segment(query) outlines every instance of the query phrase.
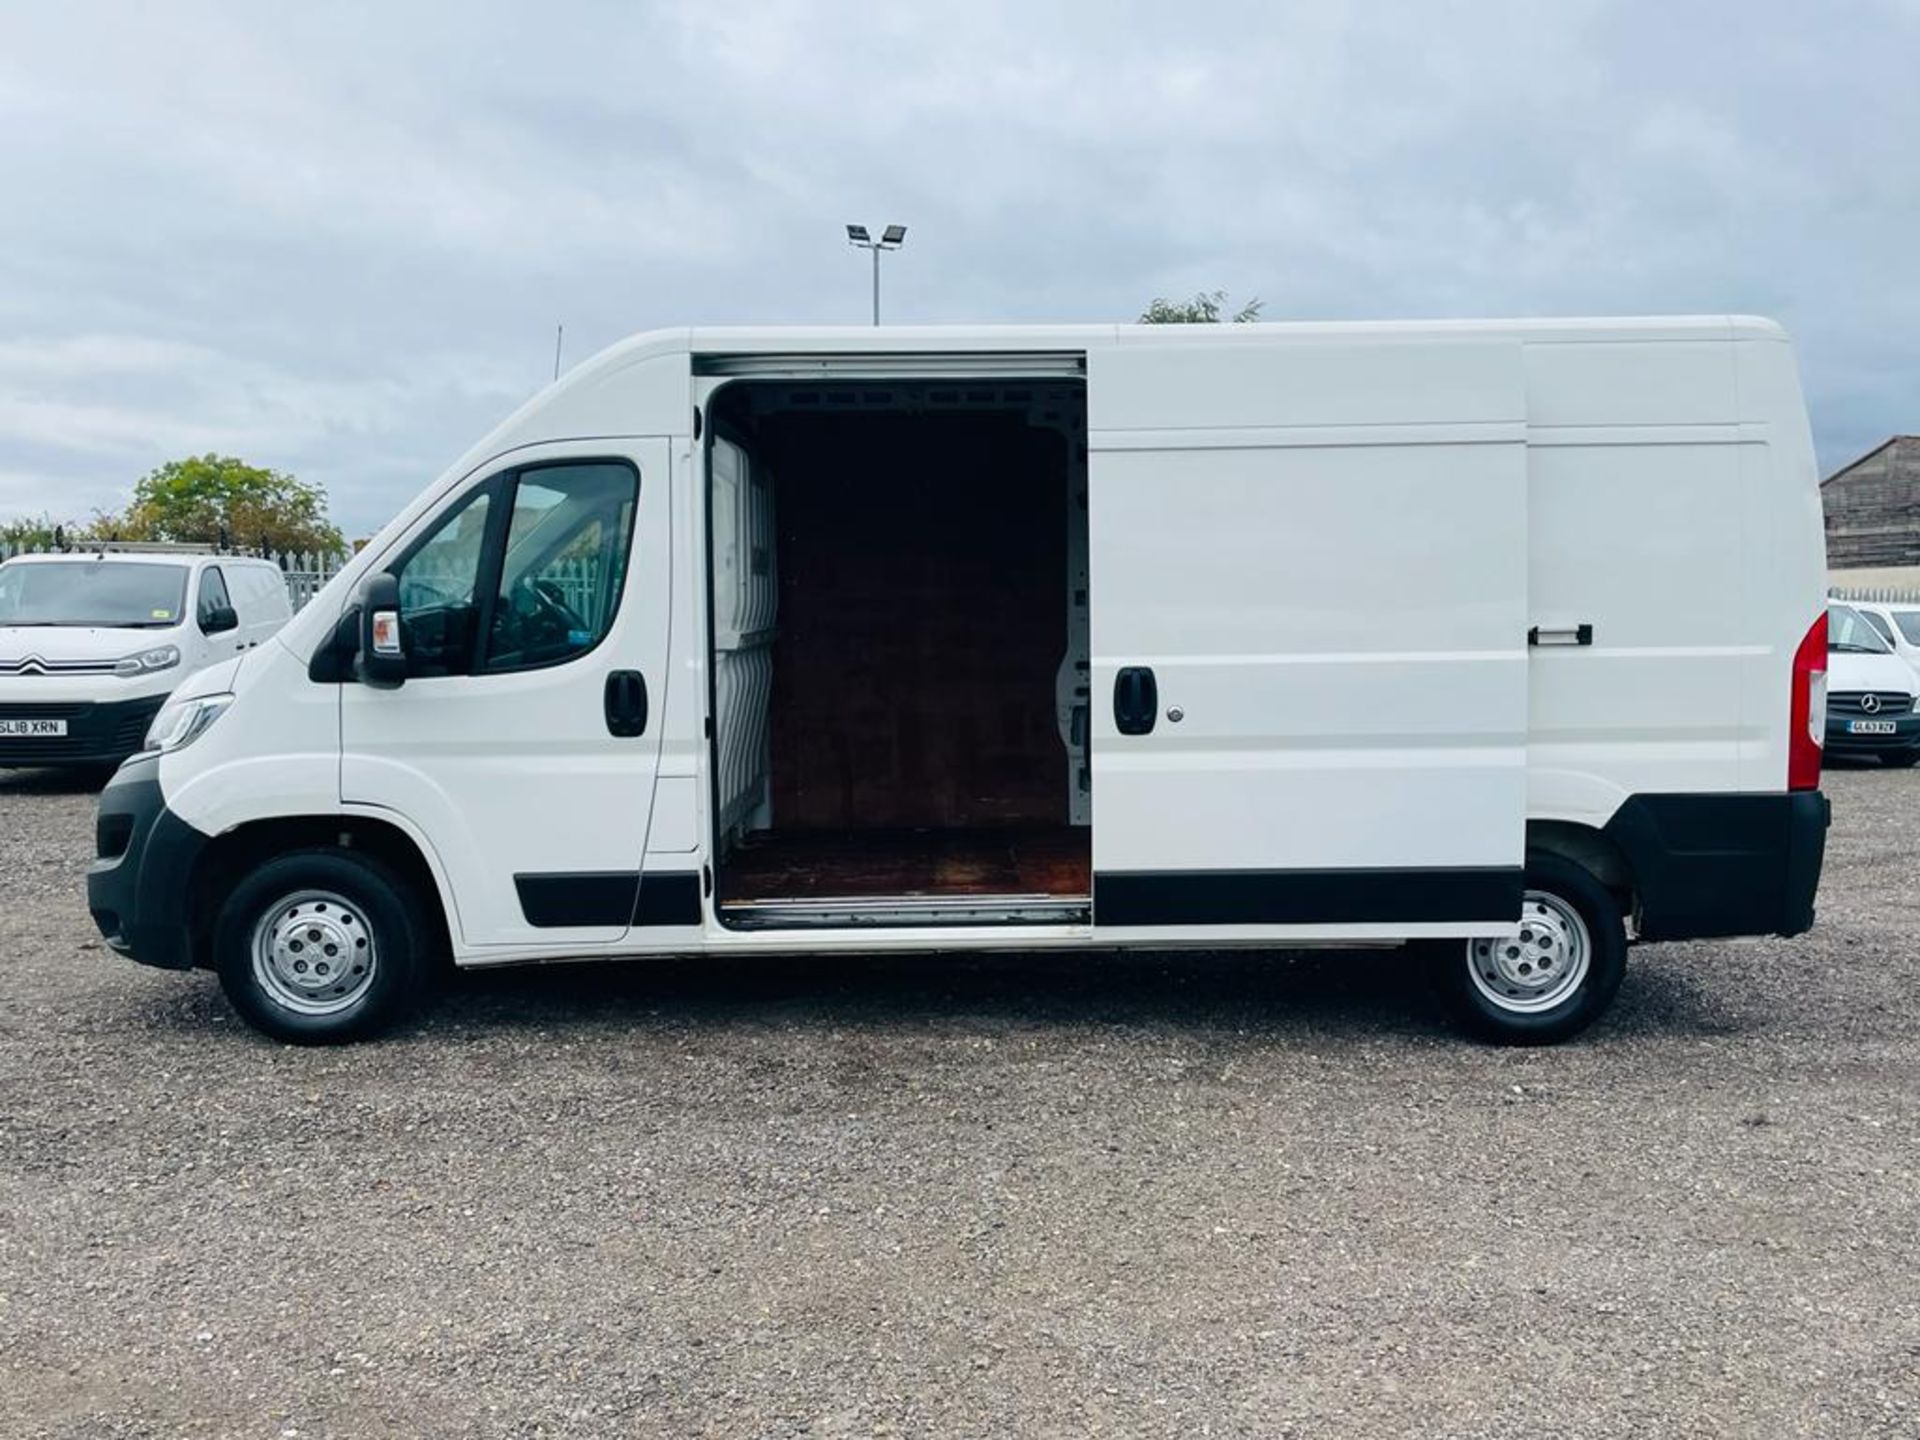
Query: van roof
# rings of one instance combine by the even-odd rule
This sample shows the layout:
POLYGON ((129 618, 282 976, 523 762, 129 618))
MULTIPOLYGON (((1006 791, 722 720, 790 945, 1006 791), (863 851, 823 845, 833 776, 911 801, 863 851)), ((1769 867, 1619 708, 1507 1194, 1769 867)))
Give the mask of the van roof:
POLYGON ((720 354, 759 349, 916 350, 987 348, 1038 348, 1145 338, 1158 342, 1210 342, 1352 337, 1488 336, 1546 340, 1558 338, 1785 339, 1785 332, 1776 321, 1751 315, 1704 315, 1601 317, 1528 317, 1472 319, 1298 321, 1233 324, 1004 324, 893 326, 712 326, 645 331, 616 343, 608 353, 634 347, 689 350, 696 354, 720 354))
POLYGON ((190 565, 201 559, 221 558, 200 553, 160 553, 98 549, 75 548, 66 551, 24 554, 13 557, 7 563, 32 563, 37 564, 91 562, 102 560, 143 564, 166 565, 190 565))
POLYGON ((1660 340, 1745 339, 1786 340, 1785 330, 1776 322, 1760 316, 1720 314, 1667 316, 1255 322, 1242 324, 993 324, 869 326, 707 326, 649 330, 630 335, 585 360, 559 378, 562 385, 572 375, 648 355, 682 352, 705 356, 766 352, 895 353, 989 351, 1042 351, 1144 341, 1160 344, 1268 343, 1316 339, 1512 338, 1535 341, 1615 339, 1660 340))
POLYGON ((272 561, 257 557, 204 551, 141 551, 117 550, 110 547, 98 549, 76 547, 63 551, 22 553, 4 563, 32 563, 36 564, 94 562, 103 560, 139 564, 189 566, 200 562, 215 563, 225 566, 242 565, 273 565, 272 561))

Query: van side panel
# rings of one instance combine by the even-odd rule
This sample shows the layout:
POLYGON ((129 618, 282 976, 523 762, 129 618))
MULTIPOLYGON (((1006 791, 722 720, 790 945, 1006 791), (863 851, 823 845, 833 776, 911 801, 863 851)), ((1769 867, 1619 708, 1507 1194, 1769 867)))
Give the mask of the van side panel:
POLYGON ((1754 647, 1746 579, 1750 559, 1745 532, 1754 519, 1731 426, 1670 436, 1634 427, 1584 428, 1576 434, 1544 432, 1529 447, 1529 622, 1549 630, 1591 625, 1592 645, 1540 645, 1533 650, 1530 677, 1529 814, 1602 825, 1630 793, 1738 789, 1744 676, 1754 647))
POLYGON ((1528 343, 1530 622, 1545 627, 1592 625, 1591 646, 1535 648, 1530 674, 1529 816, 1603 826, 1630 796, 1783 790, 1790 656, 1819 609, 1821 530, 1811 448, 1788 348, 1782 339, 1552 342, 1528 343))
POLYGON ((1527 498, 1519 346, 1463 340, 1399 343, 1390 339, 1340 346, 1166 344, 1090 354, 1094 924, 1102 938, 1128 939, 1155 926, 1326 926, 1392 921, 1407 935, 1483 932, 1518 919, 1525 783, 1527 498), (1122 733, 1115 710, 1121 670, 1152 669, 1159 713, 1148 733, 1122 733))

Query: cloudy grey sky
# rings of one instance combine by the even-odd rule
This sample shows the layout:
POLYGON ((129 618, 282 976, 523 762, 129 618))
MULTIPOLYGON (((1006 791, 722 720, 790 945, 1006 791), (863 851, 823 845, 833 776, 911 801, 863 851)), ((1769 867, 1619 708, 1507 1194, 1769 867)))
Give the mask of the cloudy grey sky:
POLYGON ((574 360, 633 330, 682 323, 863 321, 869 274, 841 237, 844 220, 912 226, 885 277, 888 317, 908 321, 1128 319, 1151 297, 1214 287, 1263 296, 1272 319, 1743 310, 1779 317, 1795 333, 1824 465, 1920 422, 1920 0, 1728 3, 1152 3, 643 3, 103 4, 8 0, 0 25, 0 517, 116 505, 140 473, 179 454, 220 449, 323 483, 349 532, 368 532, 548 376, 556 321, 574 360))

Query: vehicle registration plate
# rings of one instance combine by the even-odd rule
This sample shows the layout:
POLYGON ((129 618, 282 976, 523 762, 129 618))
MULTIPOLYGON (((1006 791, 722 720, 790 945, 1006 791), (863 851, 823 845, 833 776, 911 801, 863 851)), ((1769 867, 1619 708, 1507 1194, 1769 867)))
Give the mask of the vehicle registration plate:
POLYGON ((64 737, 67 733, 67 721, 63 719, 36 719, 0 718, 0 737, 64 737))
POLYGON ((1891 735, 1896 733, 1895 723, 1890 720, 1853 720, 1848 722, 1848 733, 1866 735, 1891 735))

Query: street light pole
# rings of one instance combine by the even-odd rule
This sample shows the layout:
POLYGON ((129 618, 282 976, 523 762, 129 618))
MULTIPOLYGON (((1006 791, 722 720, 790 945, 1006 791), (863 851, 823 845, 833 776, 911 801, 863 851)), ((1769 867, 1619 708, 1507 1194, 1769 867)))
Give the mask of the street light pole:
POLYGON ((872 257, 872 325, 880 325, 880 257, 882 252, 898 249, 904 242, 907 227, 897 224, 887 225, 878 239, 873 238, 865 225, 849 224, 845 226, 850 246, 869 250, 872 257))

